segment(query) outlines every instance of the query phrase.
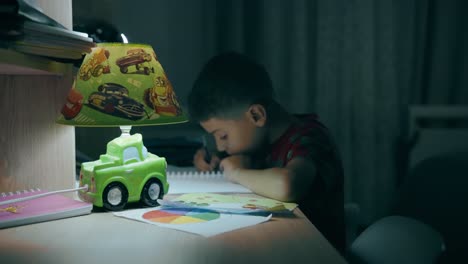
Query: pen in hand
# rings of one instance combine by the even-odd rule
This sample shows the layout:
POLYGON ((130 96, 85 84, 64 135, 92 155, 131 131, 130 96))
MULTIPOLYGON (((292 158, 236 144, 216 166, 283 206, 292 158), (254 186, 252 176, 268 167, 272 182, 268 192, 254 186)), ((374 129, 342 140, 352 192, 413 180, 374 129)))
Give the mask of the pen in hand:
POLYGON ((209 149, 205 149, 205 161, 209 166, 211 171, 219 171, 221 170, 220 166, 221 160, 228 156, 225 152, 210 151, 209 149))
POLYGON ((210 152, 206 146, 203 147, 205 152, 204 159, 206 163, 210 164, 212 157, 211 153, 210 152))
POLYGON ((225 152, 218 152, 214 143, 210 144, 207 139, 203 136, 202 141, 203 145, 196 151, 193 162, 195 167, 200 171, 218 171, 219 167, 220 161, 227 156, 225 152))

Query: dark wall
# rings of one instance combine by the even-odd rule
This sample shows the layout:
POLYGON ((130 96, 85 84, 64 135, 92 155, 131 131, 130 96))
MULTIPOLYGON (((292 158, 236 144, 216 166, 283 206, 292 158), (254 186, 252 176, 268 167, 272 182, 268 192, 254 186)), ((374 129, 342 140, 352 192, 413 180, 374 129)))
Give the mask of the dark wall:
POLYGON ((74 23, 78 23, 92 19, 98 18, 109 22, 125 34, 131 43, 142 43, 151 45, 155 51, 167 75, 183 104, 198 71, 211 53, 206 45, 207 40, 203 38, 204 26, 203 0, 189 1, 178 0, 172 1, 145 1, 141 0, 125 1, 112 1, 106 0, 102 1, 82 0, 73 2, 74 23))
MULTIPOLYGON (((166 73, 174 88, 179 99, 184 107, 186 98, 197 73, 203 64, 211 54, 207 49, 207 40, 202 36, 204 19, 203 1, 144 1, 140 0, 128 1, 111 1, 107 0, 102 1, 82 0, 73 2, 73 12, 74 24, 89 24, 98 19, 109 23, 126 35, 130 43, 142 43, 151 45, 155 51, 166 73)), ((105 152, 107 142, 119 135, 119 128, 76 128, 76 143, 78 151, 94 159, 105 152)), ((145 144, 153 144, 159 138, 171 138, 183 136, 194 138, 201 136, 201 130, 193 124, 187 123, 178 125, 147 127, 133 127, 132 133, 138 132, 143 134, 145 144)), ((154 154, 162 155, 158 152, 154 154)))

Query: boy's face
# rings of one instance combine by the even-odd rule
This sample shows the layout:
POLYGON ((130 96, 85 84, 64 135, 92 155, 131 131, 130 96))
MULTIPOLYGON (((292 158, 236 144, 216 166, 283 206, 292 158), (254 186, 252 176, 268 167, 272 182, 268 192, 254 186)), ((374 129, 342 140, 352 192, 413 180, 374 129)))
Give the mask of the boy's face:
POLYGON ((199 123, 208 133, 212 134, 215 139, 218 151, 224 151, 230 155, 254 153, 260 147, 261 147, 265 137, 264 122, 259 122, 252 117, 248 111, 239 119, 230 119, 212 118, 199 123))

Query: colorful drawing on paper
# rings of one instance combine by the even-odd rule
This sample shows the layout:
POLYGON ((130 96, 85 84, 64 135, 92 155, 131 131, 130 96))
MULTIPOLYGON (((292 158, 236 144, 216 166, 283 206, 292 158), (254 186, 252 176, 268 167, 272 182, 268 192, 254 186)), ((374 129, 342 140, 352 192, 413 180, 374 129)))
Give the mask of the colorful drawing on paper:
POLYGON ((273 212, 287 211, 291 211, 298 206, 296 203, 286 203, 278 201, 273 199, 265 198, 261 198, 243 197, 235 195, 231 195, 208 193, 188 193, 180 196, 173 201, 175 201, 195 206, 207 206, 205 207, 213 206, 238 208, 259 209, 265 210, 273 212))
POLYGON ((121 211, 112 213, 116 216, 138 221, 157 226, 167 228, 188 232, 201 235, 207 237, 234 230, 254 225, 268 221, 271 217, 271 214, 267 216, 243 215, 221 213, 211 210, 196 208, 167 208, 158 207, 154 208, 149 208, 121 211))
POLYGON ((178 225, 185 224, 204 223, 205 222, 214 220, 219 218, 220 214, 216 212, 213 212, 201 209, 169 208, 166 209, 154 210, 146 212, 142 216, 143 219, 153 222, 157 223, 170 224, 174 224, 178 225))

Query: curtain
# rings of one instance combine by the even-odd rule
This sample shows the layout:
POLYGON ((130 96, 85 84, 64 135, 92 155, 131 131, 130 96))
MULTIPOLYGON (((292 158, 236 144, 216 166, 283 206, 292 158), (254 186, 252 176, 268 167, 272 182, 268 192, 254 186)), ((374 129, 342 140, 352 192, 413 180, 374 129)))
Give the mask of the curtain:
POLYGON ((421 27, 419 51, 416 68, 415 81, 416 89, 413 90, 412 98, 412 102, 420 104, 459 105, 468 105, 468 99, 468 51, 468 18, 466 14, 468 10, 468 2, 463 0, 450 0, 446 1, 436 0, 425 1, 418 1, 426 4, 426 11, 419 15, 421 18, 421 27))

